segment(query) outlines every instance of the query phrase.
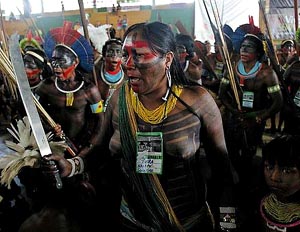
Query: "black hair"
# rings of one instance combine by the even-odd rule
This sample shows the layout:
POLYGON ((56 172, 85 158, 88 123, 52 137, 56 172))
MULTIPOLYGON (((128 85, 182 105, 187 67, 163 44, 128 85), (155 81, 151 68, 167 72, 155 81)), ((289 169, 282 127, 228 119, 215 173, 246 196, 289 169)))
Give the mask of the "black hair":
POLYGON ((172 77, 172 81, 176 84, 180 84, 185 85, 189 83, 180 65, 177 54, 176 42, 175 37, 169 25, 156 21, 155 22, 145 23, 138 23, 130 26, 124 34, 124 39, 131 31, 140 31, 143 39, 145 39, 149 44, 149 46, 152 51, 161 55, 164 55, 171 51, 174 55, 173 61, 170 68, 170 73, 172 77))
POLYGON ((289 44, 291 46, 295 48, 295 44, 296 44, 294 40, 283 40, 281 44, 281 48, 282 48, 289 44))
POLYGON ((184 47, 185 47, 188 54, 188 57, 186 58, 191 58, 195 55, 193 53, 195 52, 195 48, 194 41, 191 36, 183 34, 177 34, 175 37, 177 45, 184 45, 184 47))
POLYGON ((41 50, 33 47, 26 47, 24 58, 26 56, 31 56, 34 60, 38 67, 38 68, 43 69, 45 64, 46 57, 45 53, 41 50), (42 60, 36 57, 38 56, 40 57, 44 60, 42 60), (37 56, 34 55, 36 54, 37 56))
POLYGON ((47 57, 44 51, 40 49, 32 47, 33 48, 28 48, 25 53, 24 57, 24 59, 26 55, 31 56, 34 60, 38 68, 43 70, 42 72, 42 76, 45 78, 52 76, 53 72, 51 66, 47 57), (44 60, 39 59, 38 56, 39 56, 44 60), (36 54, 37 56, 33 55, 36 54))
POLYGON ((300 136, 296 135, 283 135, 273 139, 262 148, 262 153, 263 161, 267 161, 272 164, 275 164, 276 161, 280 167, 297 167, 300 171, 300 136))
POLYGON ((122 44, 123 44, 121 39, 117 38, 114 38, 107 40, 103 46, 102 49, 102 54, 104 58, 106 56, 107 46, 112 44, 116 44, 122 46, 122 44))

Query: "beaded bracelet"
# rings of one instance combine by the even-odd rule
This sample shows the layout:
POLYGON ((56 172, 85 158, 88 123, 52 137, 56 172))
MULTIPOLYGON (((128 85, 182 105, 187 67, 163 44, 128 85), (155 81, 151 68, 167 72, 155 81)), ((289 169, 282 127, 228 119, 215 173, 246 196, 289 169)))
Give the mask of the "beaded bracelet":
POLYGON ((77 156, 73 158, 72 158, 75 163, 75 171, 74 175, 83 173, 84 169, 84 163, 82 158, 78 156, 77 156))
POLYGON ((75 161, 74 163, 73 159, 67 159, 67 160, 72 166, 72 168, 71 173, 66 177, 72 177, 74 175, 75 171, 75 161))
POLYGON ((83 173, 84 169, 84 163, 82 158, 78 156, 75 157, 71 159, 67 159, 68 162, 71 163, 72 167, 71 173, 67 176, 69 177, 73 177, 72 176, 83 173))

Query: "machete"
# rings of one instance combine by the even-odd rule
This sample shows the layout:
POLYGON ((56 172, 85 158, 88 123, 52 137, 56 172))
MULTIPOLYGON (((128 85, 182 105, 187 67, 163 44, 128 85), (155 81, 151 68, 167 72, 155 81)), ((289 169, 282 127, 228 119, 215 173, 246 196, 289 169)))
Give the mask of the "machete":
MULTIPOLYGON (((30 123, 32 131, 36 140, 41 156, 43 157, 52 153, 43 127, 41 121, 38 111, 36 107, 28 80, 25 70, 23 60, 20 49, 19 44, 19 34, 14 34, 10 37, 9 44, 9 49, 12 65, 15 73, 17 85, 23 102, 24 107, 30 123)), ((61 189, 62 187, 62 183, 58 170, 54 175, 56 188, 61 189)), ((54 161, 48 161, 50 165, 55 164, 54 161)))

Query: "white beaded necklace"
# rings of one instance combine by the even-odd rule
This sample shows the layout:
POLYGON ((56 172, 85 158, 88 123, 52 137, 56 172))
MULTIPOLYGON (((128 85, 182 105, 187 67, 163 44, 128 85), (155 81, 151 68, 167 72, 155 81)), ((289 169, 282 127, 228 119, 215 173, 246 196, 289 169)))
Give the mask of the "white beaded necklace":
POLYGON ((68 90, 64 90, 60 88, 59 87, 57 81, 58 78, 56 76, 55 82, 55 86, 57 89, 59 91, 66 94, 73 93, 74 93, 81 89, 84 84, 84 83, 83 79, 82 81, 78 88, 77 88, 73 90, 70 90, 66 91, 68 90))
POLYGON ((66 106, 72 106, 74 101, 74 93, 81 89, 84 84, 84 83, 83 79, 82 81, 78 88, 75 88, 77 89, 66 91, 68 90, 64 90, 58 87, 57 79, 58 79, 56 76, 55 82, 55 86, 58 91, 62 93, 66 94, 66 106))

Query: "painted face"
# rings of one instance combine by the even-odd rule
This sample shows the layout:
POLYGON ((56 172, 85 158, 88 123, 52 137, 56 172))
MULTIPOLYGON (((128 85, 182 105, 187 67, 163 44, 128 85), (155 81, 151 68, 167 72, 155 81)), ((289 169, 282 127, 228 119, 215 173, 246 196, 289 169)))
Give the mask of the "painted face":
POLYGON ((113 43, 108 45, 107 46, 106 57, 118 57, 122 58, 122 49, 121 45, 115 44, 117 43, 113 43))
POLYGON ((105 55, 105 69, 108 71, 119 71, 122 61, 122 46, 118 44, 114 43, 107 45, 107 49, 105 55))
POLYGON ((130 81, 130 83, 134 92, 139 93, 145 94, 159 88, 160 85, 166 85, 164 81, 165 77, 165 56, 163 56, 153 52, 150 48, 148 42, 142 38, 141 33, 136 31, 133 31, 127 35, 124 41, 123 46, 123 53, 122 64, 127 77, 130 81))
POLYGON ((286 42, 282 49, 283 52, 287 54, 289 52, 293 52, 295 49, 292 43, 291 42, 287 42, 287 44, 286 42))
POLYGON ((300 171, 296 168, 298 167, 280 167, 277 163, 273 164, 271 164, 267 161, 265 161, 264 166, 264 174, 266 182, 272 192, 273 191, 278 197, 285 198, 289 196, 290 196, 300 190, 300 171))
POLYGON ((256 60, 257 58, 257 45, 253 41, 246 39, 242 42, 240 50, 240 56, 242 61, 249 61, 256 60))
POLYGON ((59 46, 55 48, 52 54, 51 63, 52 66, 56 77, 60 78, 61 80, 65 80, 70 78, 70 74, 72 74, 76 67, 76 58, 74 54, 66 48, 59 46))
POLYGON ((122 64, 129 67, 134 66, 139 69, 146 69, 151 67, 156 64, 160 61, 162 57, 155 53, 151 50, 147 41, 140 39, 137 38, 137 34, 136 33, 130 36, 127 36, 126 43, 124 43, 123 48, 123 53, 122 64))
POLYGON ((30 85, 34 85, 41 81, 39 76, 42 71, 41 67, 40 69, 36 61, 33 57, 29 55, 25 55, 23 60, 24 60, 25 71, 29 81, 30 85))
POLYGON ((178 45, 176 49, 177 49, 177 52, 179 55, 180 62, 185 62, 186 58, 188 55, 187 51, 185 47, 186 46, 180 45, 178 45))

